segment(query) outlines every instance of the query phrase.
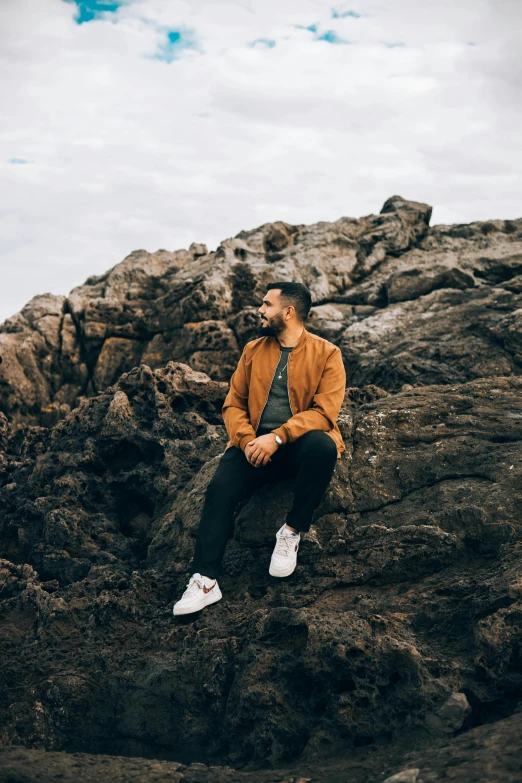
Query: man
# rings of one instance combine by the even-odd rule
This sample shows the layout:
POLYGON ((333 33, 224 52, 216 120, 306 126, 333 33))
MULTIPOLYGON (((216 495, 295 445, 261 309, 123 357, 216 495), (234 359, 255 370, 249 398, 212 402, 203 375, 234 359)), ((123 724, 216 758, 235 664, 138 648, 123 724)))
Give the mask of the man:
POLYGON ((192 576, 183 597, 174 605, 174 615, 191 614, 223 597, 217 582, 227 541, 233 529, 233 515, 237 503, 265 484, 296 476, 293 506, 278 533, 268 573, 275 577, 287 577, 295 570, 301 532, 309 531, 313 515, 330 481, 336 462, 346 448, 336 423, 344 397, 346 377, 340 349, 326 340, 306 331, 304 324, 311 306, 311 294, 301 283, 277 282, 268 285, 260 309, 260 338, 247 343, 232 378, 222 411, 230 441, 208 486, 196 541, 192 576))

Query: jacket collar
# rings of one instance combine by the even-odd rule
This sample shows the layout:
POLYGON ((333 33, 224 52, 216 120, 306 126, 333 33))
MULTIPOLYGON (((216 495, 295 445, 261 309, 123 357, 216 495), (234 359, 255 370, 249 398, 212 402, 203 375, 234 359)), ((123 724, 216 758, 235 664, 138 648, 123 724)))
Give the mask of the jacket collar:
MULTIPOLYGON (((293 349, 292 354, 294 354, 303 348, 305 344, 309 338, 310 333, 305 328, 297 344, 293 349)), ((280 344, 276 337, 271 337, 273 338, 269 338, 274 346, 280 349, 280 344)))

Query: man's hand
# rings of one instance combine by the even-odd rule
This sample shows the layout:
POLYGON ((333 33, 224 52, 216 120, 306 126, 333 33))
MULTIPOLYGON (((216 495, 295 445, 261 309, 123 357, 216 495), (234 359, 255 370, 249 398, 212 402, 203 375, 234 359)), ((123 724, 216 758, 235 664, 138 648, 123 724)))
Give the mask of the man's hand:
POLYGON ((248 462, 257 468, 265 465, 269 462, 272 455, 279 447, 276 441, 274 433, 270 433, 258 437, 248 443, 245 448, 245 455, 248 462))

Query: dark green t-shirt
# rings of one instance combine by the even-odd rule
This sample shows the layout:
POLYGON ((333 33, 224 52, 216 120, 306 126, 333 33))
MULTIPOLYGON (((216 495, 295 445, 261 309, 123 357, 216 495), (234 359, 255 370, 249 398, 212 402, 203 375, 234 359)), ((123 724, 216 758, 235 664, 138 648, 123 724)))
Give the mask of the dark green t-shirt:
POLYGON ((293 415, 290 406, 288 392, 288 380, 287 367, 290 354, 293 349, 291 346, 287 348, 280 346, 281 354, 271 385, 267 402, 263 411, 256 435, 261 435, 266 434, 279 427, 283 424, 293 415))

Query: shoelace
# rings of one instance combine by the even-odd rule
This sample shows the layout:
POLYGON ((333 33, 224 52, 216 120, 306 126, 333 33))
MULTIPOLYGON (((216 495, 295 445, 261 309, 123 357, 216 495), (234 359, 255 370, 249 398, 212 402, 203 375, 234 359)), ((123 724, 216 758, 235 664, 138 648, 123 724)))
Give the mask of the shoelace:
POLYGON ((183 595, 183 598, 191 593, 196 591, 196 589, 202 589, 204 585, 203 580, 199 579, 194 576, 193 575, 190 579, 186 589, 183 595))
POLYGON ((275 554, 287 557, 293 549, 295 552, 295 545, 298 541, 298 537, 294 535, 287 536, 283 535, 278 537, 275 549, 275 554))

